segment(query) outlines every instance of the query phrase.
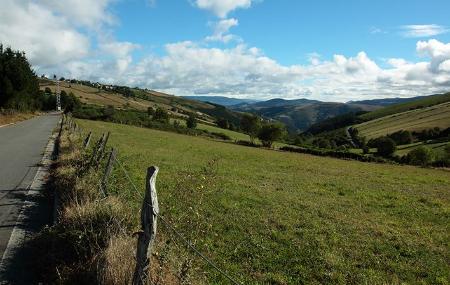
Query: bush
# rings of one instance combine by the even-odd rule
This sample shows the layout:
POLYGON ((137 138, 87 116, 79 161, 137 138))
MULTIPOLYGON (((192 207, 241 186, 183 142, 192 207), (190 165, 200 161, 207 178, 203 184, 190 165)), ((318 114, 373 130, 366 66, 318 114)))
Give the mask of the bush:
POLYGON ((421 146, 413 150, 408 153, 407 158, 409 163, 415 165, 426 166, 430 165, 433 161, 435 156, 433 150, 429 148, 424 146, 421 146))
POLYGON ((380 155, 384 157, 389 157, 393 155, 396 150, 396 145, 395 141, 390 138, 384 137, 379 139, 378 139, 376 144, 377 152, 380 155))
POLYGON ((168 123, 169 121, 169 115, 167 111, 159 107, 158 107, 155 112, 152 119, 155 121, 161 122, 164 123, 168 123))

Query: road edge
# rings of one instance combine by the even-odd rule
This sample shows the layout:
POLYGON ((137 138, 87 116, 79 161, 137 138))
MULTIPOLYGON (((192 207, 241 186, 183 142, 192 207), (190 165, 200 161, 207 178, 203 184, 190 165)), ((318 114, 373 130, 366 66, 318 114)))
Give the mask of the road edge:
POLYGON ((49 178, 50 169, 54 160, 54 153, 56 145, 57 133, 54 133, 49 139, 39 166, 34 178, 30 185, 26 194, 25 200, 20 210, 20 212, 13 229, 6 248, 0 262, 0 271, 3 272, 6 270, 7 261, 11 259, 25 239, 27 231, 18 226, 24 221, 24 212, 29 208, 35 206, 36 202, 33 202, 30 198, 38 196, 49 178))

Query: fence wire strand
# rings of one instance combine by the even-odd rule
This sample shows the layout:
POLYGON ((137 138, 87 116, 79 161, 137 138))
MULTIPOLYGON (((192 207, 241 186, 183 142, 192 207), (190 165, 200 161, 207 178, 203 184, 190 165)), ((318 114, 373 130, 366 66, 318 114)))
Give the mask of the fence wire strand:
MULTIPOLYGON (((172 231, 174 235, 184 243, 190 249, 218 272, 231 282, 233 284, 241 285, 241 283, 237 281, 227 273, 219 267, 207 257, 203 254, 188 240, 180 233, 176 229, 171 223, 166 220, 163 216, 156 212, 153 212, 162 222, 170 231, 172 231)), ((142 200, 144 198, 142 194, 135 185, 127 171, 123 165, 117 157, 114 157, 115 162, 119 165, 122 171, 125 175, 128 181, 132 186, 136 192, 142 200)))

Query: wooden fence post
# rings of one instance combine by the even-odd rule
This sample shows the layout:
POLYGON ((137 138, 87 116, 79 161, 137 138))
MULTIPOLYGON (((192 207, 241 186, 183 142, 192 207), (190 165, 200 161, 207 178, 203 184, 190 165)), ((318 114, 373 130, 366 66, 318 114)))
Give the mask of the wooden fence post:
POLYGON ((89 145, 91 139, 92 133, 93 132, 89 132, 89 133, 85 140, 84 139, 83 148, 86 149, 89 145))
POLYGON ((109 156, 108 161, 106 166, 104 175, 100 186, 100 190, 105 197, 107 194, 107 185, 108 179, 112 171, 113 167, 116 157, 116 150, 113 148, 112 148, 109 156))
POLYGON ((103 156, 104 150, 106 147, 108 140, 109 140, 110 132, 108 132, 106 136, 102 142, 102 143, 100 147, 100 151, 98 155, 97 162, 96 160, 97 166, 100 160, 101 160, 103 156))
POLYGON ((152 245, 155 239, 157 224, 157 216, 159 212, 158 202, 155 184, 159 169, 155 166, 147 168, 146 187, 145 195, 141 210, 141 230, 138 234, 138 239, 136 257, 136 265, 132 285, 142 285, 146 284, 149 277, 150 262, 152 245))
POLYGON ((103 142, 105 135, 104 133, 101 138, 97 141, 93 149, 92 155, 88 165, 88 170, 91 167, 96 160, 96 158, 100 149, 101 145, 103 142))

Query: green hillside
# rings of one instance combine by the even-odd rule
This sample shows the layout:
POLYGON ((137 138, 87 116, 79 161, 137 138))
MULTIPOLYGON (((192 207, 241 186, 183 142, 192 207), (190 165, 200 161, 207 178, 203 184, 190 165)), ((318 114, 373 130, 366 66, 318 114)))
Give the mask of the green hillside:
MULTIPOLYGON (((450 175, 447 171, 394 165, 364 163, 245 147, 201 138, 123 125, 93 121, 78 121, 85 131, 93 131, 97 138, 100 133, 111 131, 110 142, 119 152, 120 159, 137 185, 143 185, 147 166, 156 165, 160 167, 157 185, 161 214, 175 225, 177 229, 220 267, 245 284, 445 284, 450 280, 448 220, 450 205, 450 175)), ((194 255, 190 255, 191 267, 183 267, 185 255, 179 255, 180 245, 172 240, 170 233, 162 224, 158 224, 157 244, 152 257, 154 267, 164 261, 176 266, 164 272, 184 272, 192 277, 193 284, 229 284, 226 280, 194 255)), ((130 211, 137 211, 141 201, 130 187, 114 190, 129 201, 130 211)))
POLYGON ((430 96, 413 101, 399 104, 393 105, 376 110, 369 113, 364 114, 360 116, 363 119, 368 121, 402 112, 428 107, 450 101, 450 92, 445 94, 441 94, 430 96))
MULTIPOLYGON (((388 115, 359 124, 355 126, 363 136, 369 139, 387 135, 401 130, 418 131, 438 127, 441 129, 445 129, 450 127, 450 102, 445 102, 447 103, 435 104, 431 106, 388 115)), ((406 107, 402 104, 397 106, 387 107, 385 113, 389 113, 403 109, 406 107)), ((437 102, 446 98, 450 99, 450 93, 443 97, 436 97, 433 102, 437 102)), ((379 110, 372 113, 379 112, 386 109, 379 110)), ((361 115, 363 116, 373 114, 371 113, 361 115)))
MULTIPOLYGON (((145 111, 150 107, 155 108, 159 107, 168 111, 172 116, 186 119, 189 113, 195 113, 198 119, 207 123, 213 123, 219 118, 224 118, 236 124, 239 120, 239 114, 228 109, 222 106, 210 103, 192 100, 151 90, 147 90, 132 88, 128 88, 130 96, 126 96, 114 90, 111 90, 84 84, 81 82, 73 83, 66 81, 60 81, 60 89, 68 93, 72 92, 77 97, 84 103, 102 106, 113 106, 120 109, 133 109, 145 111)), ((40 78, 39 83, 40 89, 50 88, 54 93, 56 90, 56 85, 54 81, 40 78)))

